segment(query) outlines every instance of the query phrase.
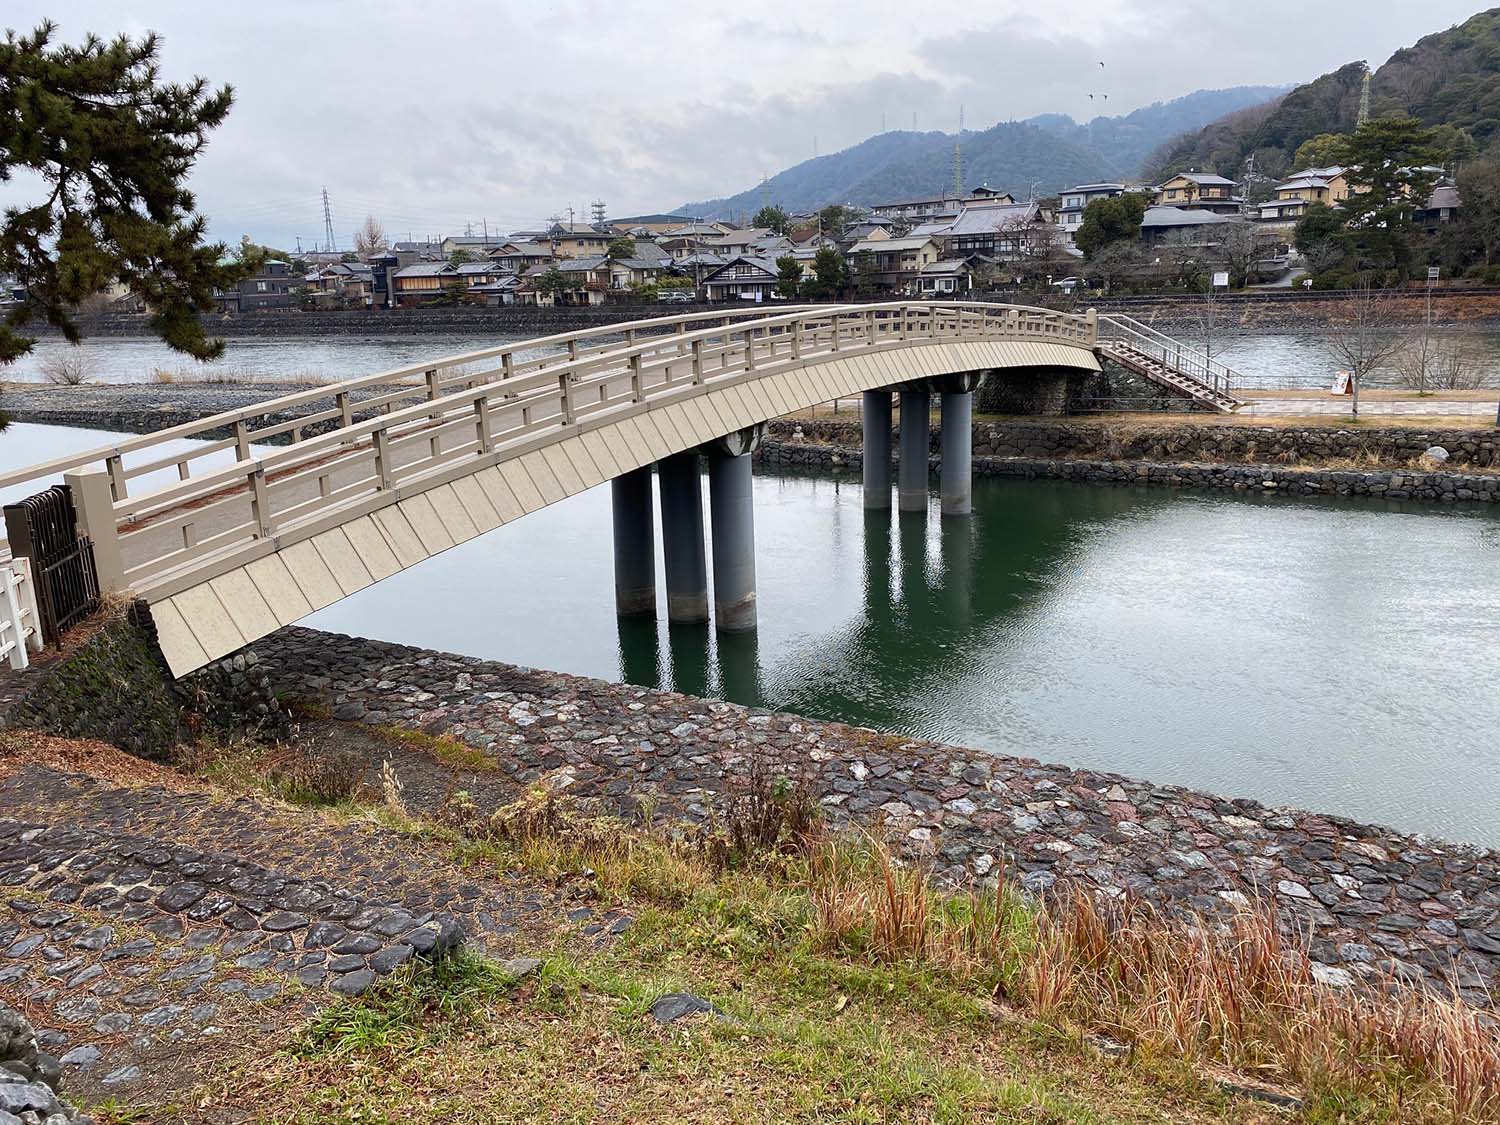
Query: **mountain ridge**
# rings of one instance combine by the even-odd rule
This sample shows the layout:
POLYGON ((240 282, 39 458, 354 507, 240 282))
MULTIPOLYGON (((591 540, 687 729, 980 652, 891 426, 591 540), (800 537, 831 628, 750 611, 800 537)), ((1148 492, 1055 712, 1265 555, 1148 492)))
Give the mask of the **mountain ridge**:
POLYGON ((1040 194, 1049 194, 1076 182, 1133 177, 1147 157, 1166 141, 1232 110, 1266 102, 1290 89, 1283 86, 1244 86, 1217 90, 1200 90, 1176 99, 1152 103, 1122 115, 1079 123, 1067 114, 1048 113, 960 134, 895 130, 877 134, 838 152, 802 161, 760 184, 730 196, 684 204, 673 212, 709 218, 729 218, 754 213, 764 199, 795 211, 809 211, 833 202, 866 205, 885 199, 937 193, 952 188, 953 145, 961 141, 965 185, 985 183, 1024 198, 1035 184, 1040 194))

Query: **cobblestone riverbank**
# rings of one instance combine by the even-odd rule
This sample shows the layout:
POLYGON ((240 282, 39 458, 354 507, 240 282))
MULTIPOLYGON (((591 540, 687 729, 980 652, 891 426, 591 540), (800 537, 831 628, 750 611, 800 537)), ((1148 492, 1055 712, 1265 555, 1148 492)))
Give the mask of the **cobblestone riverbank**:
POLYGON ((581 797, 598 798, 628 815, 647 802, 657 814, 703 821, 718 810, 726 776, 742 774, 757 754, 785 774, 803 774, 835 826, 878 825, 909 855, 925 857, 937 874, 954 881, 991 877, 1004 870, 1038 893, 1065 879, 1209 912, 1228 910, 1257 894, 1273 903, 1287 928, 1304 935, 1318 976, 1337 985, 1385 971, 1405 980, 1454 985, 1471 1001, 1485 1003, 1500 974, 1500 854, 1416 837, 1328 815, 1280 808, 1104 773, 1009 757, 677 694, 292 627, 256 643, 278 692, 329 707, 335 719, 446 734, 483 753, 498 773, 518 786, 541 780, 581 797))

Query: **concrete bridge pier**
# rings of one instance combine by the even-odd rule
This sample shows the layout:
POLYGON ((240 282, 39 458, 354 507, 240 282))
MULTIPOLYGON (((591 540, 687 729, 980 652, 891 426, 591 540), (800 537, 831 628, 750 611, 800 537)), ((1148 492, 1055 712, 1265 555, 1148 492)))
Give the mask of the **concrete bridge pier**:
POLYGON ((761 441, 765 426, 759 425, 723 437, 705 447, 708 457, 713 569, 714 613, 716 629, 724 633, 756 629, 756 586, 751 454, 761 441))
POLYGON ((900 390, 900 458, 898 484, 898 498, 899 510, 906 512, 926 511, 928 499, 930 426, 930 393, 925 384, 906 384, 900 390))
POLYGON ((695 449, 666 457, 658 463, 661 497, 663 550, 666 578, 668 622, 672 624, 695 625, 709 621, 707 566, 705 552, 700 453, 695 449))
POLYGON ((972 511, 972 392, 943 392, 940 399, 941 422, 940 482, 941 514, 945 517, 970 515, 972 511))
POLYGON ((864 392, 862 407, 863 445, 863 503, 866 510, 889 510, 891 505, 892 467, 892 396, 889 389, 864 392))
POLYGON ((647 465, 617 477, 611 481, 614 566, 617 613, 621 618, 654 617, 656 613, 655 541, 651 467, 647 465))

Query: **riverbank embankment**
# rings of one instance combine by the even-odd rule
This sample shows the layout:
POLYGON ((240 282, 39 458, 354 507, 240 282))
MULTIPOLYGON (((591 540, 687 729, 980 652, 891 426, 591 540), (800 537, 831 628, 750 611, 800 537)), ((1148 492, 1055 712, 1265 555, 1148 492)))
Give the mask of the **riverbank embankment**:
POLYGON ((742 773, 753 763, 805 785, 834 827, 877 827, 905 853, 953 883, 1005 874, 1037 892, 1063 880, 1214 914, 1258 895, 1274 905, 1284 926, 1306 938, 1320 979, 1343 985, 1385 971, 1411 981, 1453 982, 1466 997, 1483 1004, 1500 975, 1500 855, 1484 849, 1441 843, 1327 815, 1226 798, 1122 776, 990 753, 673 693, 292 627, 256 643, 256 651, 282 697, 323 706, 336 719, 454 739, 480 758, 488 783, 517 789, 539 783, 629 815, 704 820, 718 807, 726 775, 742 773))
MULTIPOLYGON (((1494 430, 1448 431, 1395 428, 1348 430, 1319 427, 1302 428, 1172 425, 1143 427, 1017 420, 975 423, 973 435, 973 471, 978 476, 1023 479, 1055 479, 1090 483, 1221 489, 1264 494, 1362 496, 1442 502, 1500 503, 1500 455, 1494 430), (1425 464, 1426 450, 1436 444, 1448 451, 1450 469, 1437 470, 1425 464)), ((861 435, 858 423, 776 420, 756 454, 761 463, 776 468, 852 471, 862 467, 861 435)), ((931 437, 931 471, 937 472, 938 432, 931 437)))
MULTIPOLYGON (((209 334, 226 337, 464 335, 533 337, 661 316, 695 313, 709 315, 746 312, 745 304, 690 305, 650 303, 619 303, 594 306, 542 307, 537 306, 461 307, 305 311, 292 309, 231 316, 205 314, 201 318, 209 334)), ((1211 317, 1218 331, 1288 329, 1321 326, 1347 306, 1349 295, 1274 291, 1251 291, 1216 296, 1211 310, 1206 298, 1177 294, 1156 296, 1063 298, 1055 294, 999 294, 978 298, 1003 303, 1052 306, 1078 312, 1088 308, 1127 315, 1154 325, 1197 325, 1211 317)), ((1440 325, 1500 323, 1500 290, 1436 289, 1432 298, 1433 322, 1440 325)), ((109 314, 85 318, 80 323, 86 337, 149 336, 147 317, 131 314, 109 314)), ((1392 297, 1392 318, 1417 322, 1426 318, 1427 302, 1425 292, 1413 289, 1392 297)), ((52 330, 40 324, 30 331, 45 335, 52 330)), ((775 315, 778 304, 765 305, 765 315, 775 315)))

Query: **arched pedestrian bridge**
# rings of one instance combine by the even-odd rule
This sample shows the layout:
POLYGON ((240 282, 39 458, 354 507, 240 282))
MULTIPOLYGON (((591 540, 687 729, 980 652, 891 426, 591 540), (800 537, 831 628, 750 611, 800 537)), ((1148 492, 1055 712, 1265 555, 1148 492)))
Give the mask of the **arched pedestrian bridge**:
POLYGON ((699 452, 708 453, 716 606, 721 629, 754 625, 754 566, 748 454, 764 421, 838 397, 865 394, 867 504, 891 504, 891 391, 901 390, 903 414, 922 423, 904 428, 900 495, 910 507, 927 503, 929 392, 942 395, 944 512, 967 512, 971 390, 984 372, 1098 371, 1099 318, 997 304, 905 302, 659 318, 528 341, 317 388, 1 476, 0 487, 67 479, 93 547, 102 587, 148 601, 166 660, 179 676, 435 554, 607 480, 613 481, 617 591, 621 613, 655 612, 652 466, 660 477, 669 614, 674 621, 708 620, 699 452))

